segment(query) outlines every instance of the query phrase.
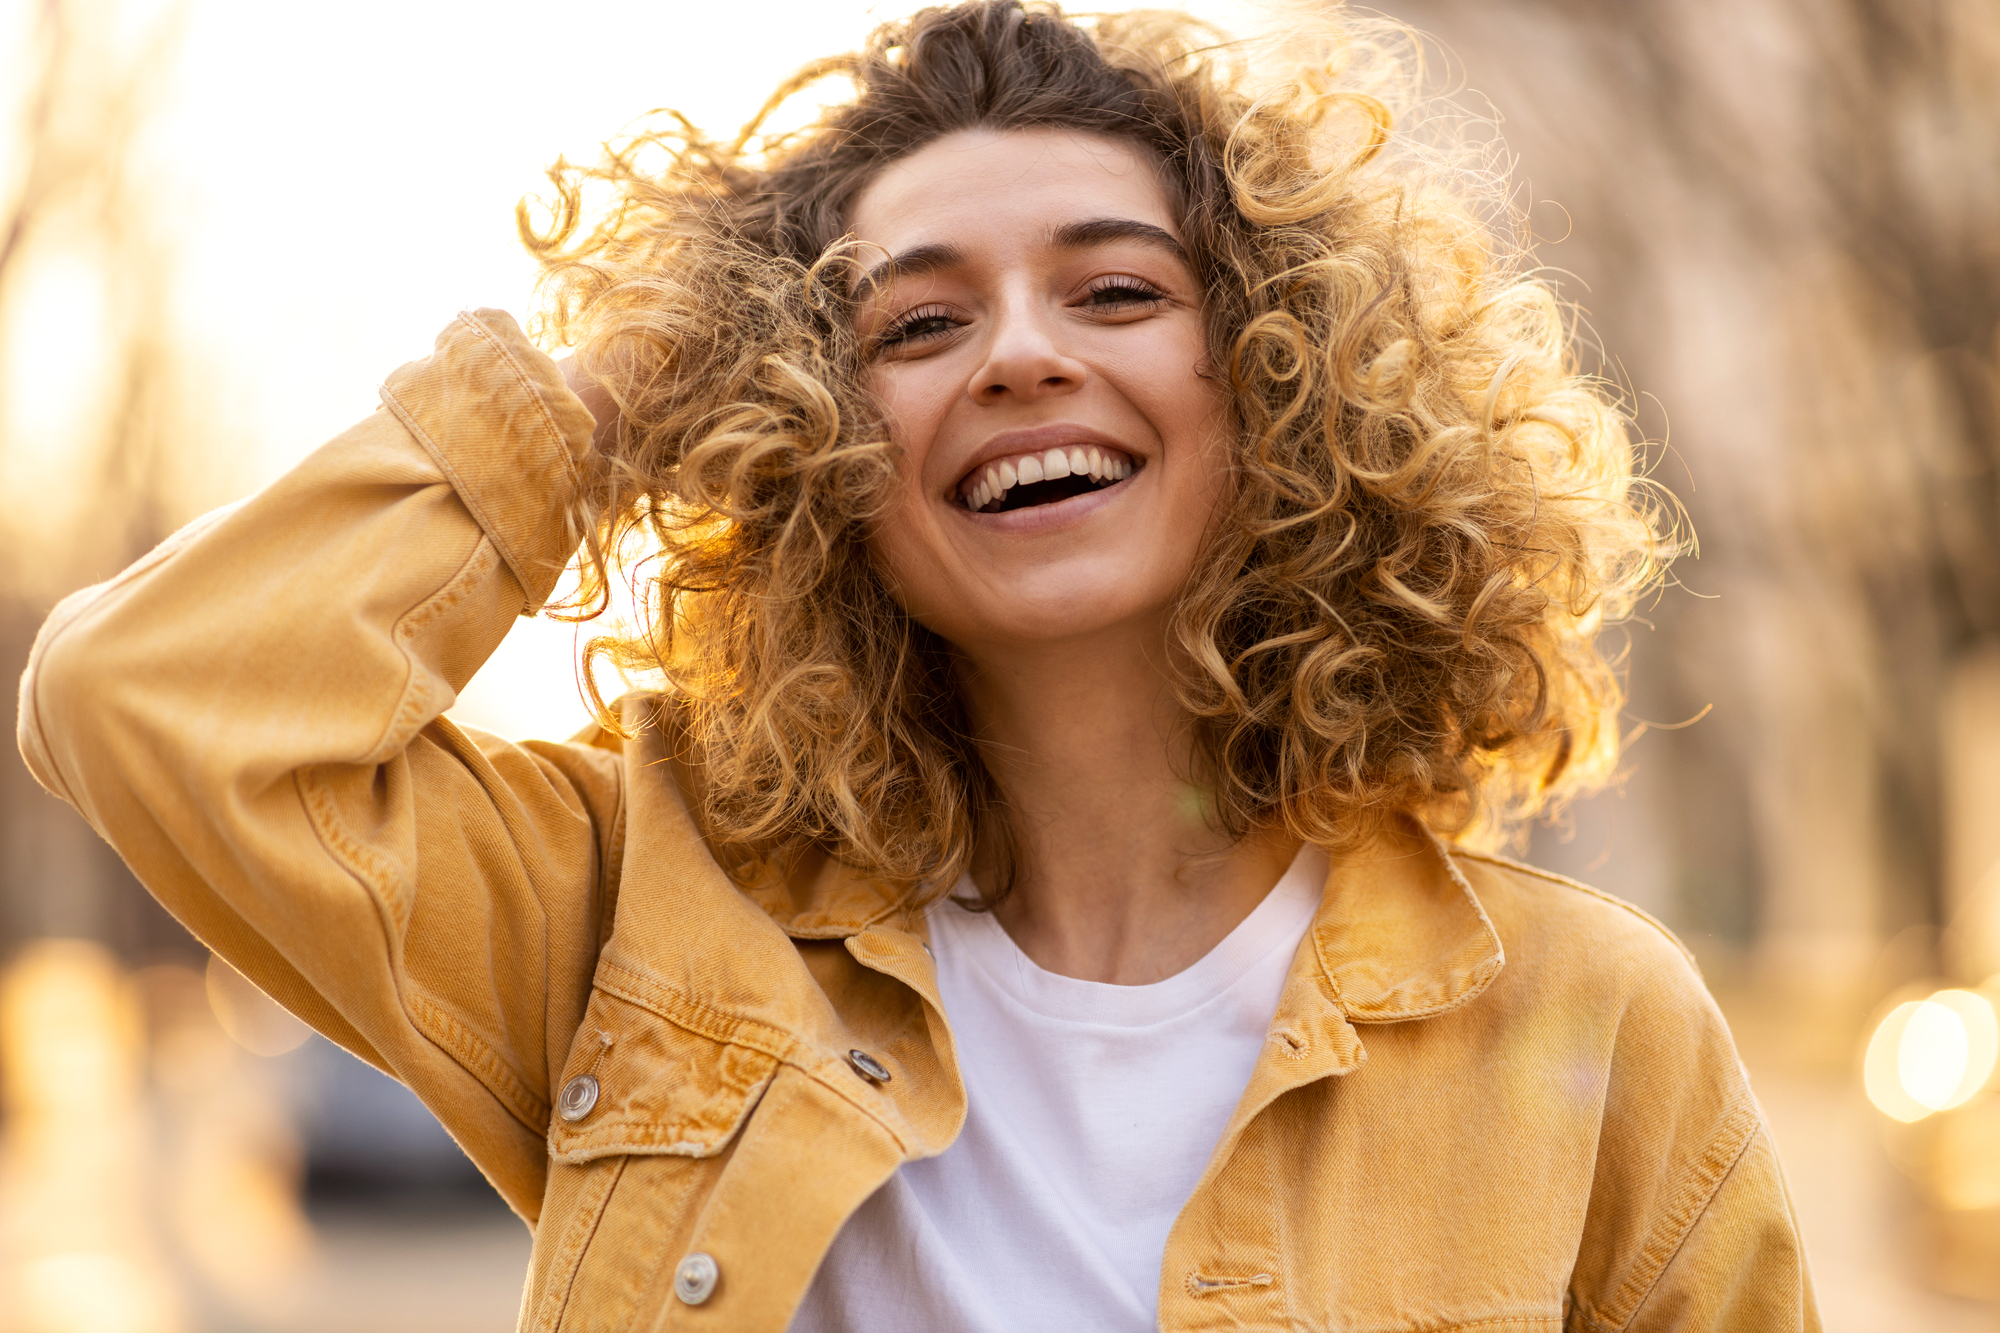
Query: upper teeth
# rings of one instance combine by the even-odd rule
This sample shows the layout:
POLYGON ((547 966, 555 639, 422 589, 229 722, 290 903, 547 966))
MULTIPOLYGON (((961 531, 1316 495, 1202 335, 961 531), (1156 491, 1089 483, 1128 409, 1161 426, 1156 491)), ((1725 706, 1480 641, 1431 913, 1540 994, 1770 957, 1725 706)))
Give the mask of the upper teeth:
POLYGON ((1095 446, 1069 446, 997 460, 984 466, 969 484, 960 489, 967 508, 977 511, 1003 497, 1017 484, 1029 484, 1072 476, 1088 476, 1094 480, 1116 481, 1131 475, 1135 465, 1130 459, 1114 451, 1102 450, 1095 446))

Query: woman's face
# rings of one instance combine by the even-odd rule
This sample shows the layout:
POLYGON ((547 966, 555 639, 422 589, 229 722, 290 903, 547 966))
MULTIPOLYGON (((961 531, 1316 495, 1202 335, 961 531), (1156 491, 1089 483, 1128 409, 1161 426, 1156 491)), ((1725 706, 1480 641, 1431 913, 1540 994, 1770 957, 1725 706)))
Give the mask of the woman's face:
POLYGON ((1189 573, 1225 485, 1228 462, 1225 396, 1203 372, 1206 351, 1200 291, 1184 255, 1169 195, 1151 156, 1127 142, 1073 131, 957 132, 884 169, 857 198, 850 223, 863 245, 860 333, 874 345, 870 375, 904 459, 901 496, 873 539, 873 553, 909 613, 967 653, 1157 626, 1189 573))

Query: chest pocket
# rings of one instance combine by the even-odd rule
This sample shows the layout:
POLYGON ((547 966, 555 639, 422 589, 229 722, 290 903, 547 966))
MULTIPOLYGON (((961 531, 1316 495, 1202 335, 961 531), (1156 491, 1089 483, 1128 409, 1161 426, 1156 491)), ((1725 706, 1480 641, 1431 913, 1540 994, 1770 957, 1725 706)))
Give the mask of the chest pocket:
POLYGON ((607 1156, 634 1154, 707 1157, 720 1153, 745 1121, 774 1076, 777 1060, 769 1054, 715 1039, 682 1026, 651 1010, 600 990, 592 994, 559 1086, 548 1139, 554 1161, 577 1165, 607 1156))

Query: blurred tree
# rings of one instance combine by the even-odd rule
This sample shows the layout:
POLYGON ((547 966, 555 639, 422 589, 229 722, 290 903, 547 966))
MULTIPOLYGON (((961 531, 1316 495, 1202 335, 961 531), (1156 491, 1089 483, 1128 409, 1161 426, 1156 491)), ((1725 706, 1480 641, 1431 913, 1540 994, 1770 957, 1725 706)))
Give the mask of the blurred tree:
POLYGON ((1938 701, 1955 660, 2000 631, 2000 440, 1994 389, 2000 258, 2000 8, 1980 0, 1411 0, 1395 10, 1440 37, 1474 101, 1491 98, 1526 192, 1517 202, 1613 358, 1604 369, 1635 394, 1647 433, 1666 440, 1655 473, 1687 502, 1703 551, 1678 571, 1688 590, 1666 595, 1634 642, 1631 714, 1666 723, 1715 707, 1699 725, 1643 739, 1631 756, 1630 799, 1580 807, 1574 843, 1539 836, 1534 853, 1657 908, 1694 936, 1757 951, 1782 979, 1869 1003, 1870 965, 1888 934, 1941 923, 1938 701))
MULTIPOLYGON (((170 336, 171 237, 162 231, 140 148, 145 122, 171 70, 186 7, 172 4, 142 27, 110 0, 40 0, 33 13, 28 76, 10 149, 13 188, 0 217, 0 363, 15 394, 62 391, 27 381, 17 362, 28 351, 80 359, 56 382, 91 385, 84 401, 0 411, 0 459, 12 480, 37 476, 48 489, 18 488, 0 499, 0 661, 13 679, 56 596, 115 571, 157 542, 171 526, 171 466, 188 423, 175 392, 182 378, 170 336), (60 313, 29 291, 36 267, 63 261, 96 279, 66 298, 102 305, 88 314, 89 338, 55 338, 40 322, 60 313), (22 421, 61 423, 54 438, 29 435, 22 421)), ((28 938, 63 935, 98 939, 130 959, 198 955, 190 939, 142 892, 118 859, 72 812, 39 790, 12 749, 0 763, 0 957, 28 938)))

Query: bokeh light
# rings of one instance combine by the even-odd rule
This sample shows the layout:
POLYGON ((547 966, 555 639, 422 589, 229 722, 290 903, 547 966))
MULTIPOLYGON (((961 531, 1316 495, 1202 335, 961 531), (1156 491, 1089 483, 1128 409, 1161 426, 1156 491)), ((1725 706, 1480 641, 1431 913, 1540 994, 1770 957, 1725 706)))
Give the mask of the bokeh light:
POLYGON ((1872 1033, 1864 1059, 1864 1081, 1868 1096, 1879 1111, 1906 1124, 1964 1104, 1986 1087, 2000 1052, 2000 1021, 1990 1000, 1980 992, 1945 988, 1920 1001, 1907 1001, 1894 1007, 1872 1033))
POLYGON ((185 1326, 185 1312, 147 1223, 148 1127, 143 1093, 143 1028, 138 998, 114 958, 100 944, 56 938, 32 945, 0 976, 0 1079, 6 1116, 0 1187, 0 1292, 8 1307, 0 1318, 10 1333, 174 1333, 185 1326))
POLYGON ((277 1056, 295 1049, 310 1037, 311 1029, 268 997, 219 956, 211 955, 206 971, 205 988, 210 1007, 224 1031, 243 1048, 259 1056, 277 1056))

